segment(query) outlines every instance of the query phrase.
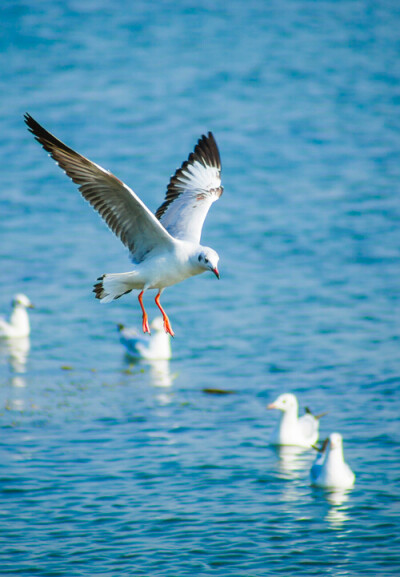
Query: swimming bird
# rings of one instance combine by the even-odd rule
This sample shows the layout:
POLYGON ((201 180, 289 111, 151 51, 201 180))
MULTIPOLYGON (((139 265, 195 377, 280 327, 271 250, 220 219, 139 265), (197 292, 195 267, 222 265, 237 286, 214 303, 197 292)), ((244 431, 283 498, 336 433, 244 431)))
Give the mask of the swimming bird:
POLYGON ((127 328, 122 325, 118 325, 121 342, 125 347, 129 356, 139 359, 140 358, 148 360, 169 360, 171 357, 170 335, 163 330, 163 319, 159 316, 154 319, 150 326, 153 331, 151 335, 141 335, 133 328, 127 328))
POLYGON ((308 448, 315 444, 318 439, 319 420, 322 415, 315 416, 306 408, 306 414, 299 418, 298 415, 298 402, 296 396, 290 393, 286 393, 281 395, 272 403, 267 406, 268 409, 277 409, 282 411, 281 418, 272 436, 271 443, 275 445, 288 445, 308 448))
POLYGON ((25 122, 35 138, 66 173, 78 186, 82 195, 102 217, 109 227, 128 249, 135 268, 130 272, 102 275, 94 286, 95 296, 104 304, 136 289, 140 291, 138 298, 142 313, 142 332, 150 332, 148 317, 143 304, 143 294, 150 289, 158 289, 155 301, 162 314, 165 331, 174 336, 169 319, 160 303, 160 296, 164 289, 195 275, 211 270, 219 279, 218 263, 219 257, 214 249, 200 245, 202 228, 210 206, 222 195, 220 155, 213 134, 203 135, 188 158, 170 179, 165 199, 154 215, 131 189, 111 173, 71 149, 44 128, 29 115, 25 113, 25 122))
POLYGON ((27 309, 34 307, 27 296, 23 294, 16 294, 13 299, 12 304, 12 310, 9 322, 0 317, 0 338, 17 338, 30 336, 30 324, 27 309))
POLYGON ((324 453, 324 457, 317 468, 315 462, 310 474, 311 478, 311 484, 322 488, 343 490, 351 488, 354 484, 355 480, 355 475, 344 459, 343 450, 343 444, 342 435, 338 433, 333 433, 329 435, 327 444, 324 453))

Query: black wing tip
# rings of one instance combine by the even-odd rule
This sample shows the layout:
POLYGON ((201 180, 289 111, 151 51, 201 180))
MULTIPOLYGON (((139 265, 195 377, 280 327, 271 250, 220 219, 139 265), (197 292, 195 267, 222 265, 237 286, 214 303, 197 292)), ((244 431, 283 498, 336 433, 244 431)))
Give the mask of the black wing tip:
POLYGON ((24 115, 24 121, 28 128, 31 133, 35 134, 38 129, 40 126, 36 120, 27 112, 24 115))
MULTIPOLYGON (((217 143, 213 134, 210 130, 207 135, 203 134, 200 139, 199 139, 192 155, 194 155, 194 159, 196 159, 196 155, 200 157, 198 160, 205 162, 209 165, 221 170, 221 163, 219 151, 217 143)), ((189 158, 190 161, 190 155, 189 158)))
POLYGON ((30 114, 26 112, 24 115, 24 120, 28 128, 28 130, 36 136, 37 136, 41 134, 49 134, 30 114))
MULTIPOLYGON (((182 165, 177 169, 171 178, 167 188, 167 192, 165 200, 159 207, 155 213, 156 218, 160 220, 170 205, 180 194, 176 189, 176 185, 182 172, 190 165, 197 161, 203 165, 213 167, 220 171, 221 169, 221 164, 219 150, 216 141, 212 132, 208 131, 207 135, 203 134, 198 140, 193 152, 190 153, 187 160, 183 161, 182 165)), ((221 195, 222 193, 222 186, 221 188, 221 195)))
POLYGON ((38 142, 43 145, 42 139, 45 137, 53 136, 39 124, 27 111, 24 115, 24 120, 27 126, 29 131, 33 134, 38 142))
POLYGON ((57 138, 36 121, 29 113, 24 113, 24 119, 29 131, 33 134, 35 138, 42 146, 53 158, 57 162, 59 161, 55 156, 56 149, 64 150, 66 152, 70 154, 77 155, 77 153, 63 142, 57 138))
POLYGON ((201 134, 203 135, 199 138, 198 143, 199 143, 202 141, 211 143, 216 146, 217 146, 216 140, 214 136, 212 131, 208 131, 207 134, 201 134))

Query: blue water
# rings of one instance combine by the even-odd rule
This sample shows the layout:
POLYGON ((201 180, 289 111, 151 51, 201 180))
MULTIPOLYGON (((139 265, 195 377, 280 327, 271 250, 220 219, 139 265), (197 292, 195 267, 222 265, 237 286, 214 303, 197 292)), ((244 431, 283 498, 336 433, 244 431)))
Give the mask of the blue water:
MULTIPOLYGON (((394 576, 400 572, 400 426, 399 284, 400 280, 400 11, 398 2, 357 0, 192 2, 4 0, 0 22, 0 207, 0 311, 7 314, 12 294, 24 291, 37 306, 31 314, 32 331, 26 365, 15 367, 3 346, 0 352, 0 574, 34 576, 273 576, 277 575, 394 576), (170 366, 129 365, 118 339, 115 324, 140 325, 140 310, 134 294, 104 306, 93 298, 92 284, 101 273, 130 270, 127 252, 27 131, 21 117, 27 111, 69 145, 124 179, 154 211, 163 199, 168 180, 204 131, 213 130, 222 156, 224 195, 211 209, 201 239, 220 253, 221 280, 206 274, 166 290, 162 298, 176 334, 170 366), (280 392, 296 392, 302 406, 329 413, 321 422, 321 438, 335 430, 343 434, 346 459, 356 474, 355 488, 346 495, 331 495, 309 487, 310 451, 286 460, 269 447, 269 437, 278 416, 265 408, 280 392), (206 386, 234 391, 226 396, 206 395, 206 386)), ((158 312, 149 294, 145 300, 151 318, 158 312)))

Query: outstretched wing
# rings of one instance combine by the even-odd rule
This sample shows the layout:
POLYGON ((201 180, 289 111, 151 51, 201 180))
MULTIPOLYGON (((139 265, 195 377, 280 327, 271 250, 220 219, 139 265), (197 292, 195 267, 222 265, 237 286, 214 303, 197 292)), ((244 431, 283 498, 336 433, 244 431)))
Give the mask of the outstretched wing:
POLYGON ((213 136, 210 131, 207 136, 201 136, 193 152, 171 178, 164 203, 157 209, 156 216, 171 235, 176 238, 199 243, 203 224, 211 204, 221 196, 223 189, 220 176, 221 166, 218 148, 213 136))
POLYGON ((133 261, 137 263, 141 262, 149 252, 160 247, 166 249, 174 243, 173 239, 152 213, 132 190, 110 172, 97 165, 68 147, 46 130, 27 113, 25 119, 26 124, 37 140, 72 180, 77 184, 82 195, 102 217, 108 226, 130 251, 133 261))

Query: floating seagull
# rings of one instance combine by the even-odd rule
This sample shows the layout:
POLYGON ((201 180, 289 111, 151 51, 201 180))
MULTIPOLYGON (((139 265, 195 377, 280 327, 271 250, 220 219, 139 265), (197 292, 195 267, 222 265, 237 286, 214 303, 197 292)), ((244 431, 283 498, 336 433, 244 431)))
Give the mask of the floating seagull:
POLYGON ((329 436, 323 455, 317 467, 318 456, 310 472, 311 480, 311 484, 322 488, 343 490, 351 488, 354 484, 355 480, 355 475, 348 465, 344 462, 342 435, 338 433, 333 433, 329 436))
POLYGON ((271 443, 275 445, 287 445, 308 448, 315 444, 318 439, 319 420, 323 415, 315 416, 306 408, 306 414, 299 418, 298 415, 298 402, 296 396, 290 393, 286 393, 281 395, 272 403, 267 406, 268 409, 277 409, 282 411, 282 416, 272 436, 271 443))
POLYGON ((150 326, 154 333, 150 335, 145 335, 141 336, 134 328, 126 328, 122 325, 118 325, 121 343, 126 347, 129 356, 139 359, 140 358, 148 360, 169 360, 171 357, 170 335, 164 332, 163 327, 163 321, 162 317, 156 317, 153 321, 150 326))
POLYGON ((30 328, 29 317, 27 312, 27 308, 34 308, 28 297, 23 294, 18 294, 14 296, 12 303, 12 310, 9 323, 2 318, 0 318, 0 338, 17 338, 30 336, 30 328))
POLYGON ((73 181, 77 184, 82 195, 99 213, 109 227, 129 250, 132 261, 136 266, 132 272, 102 275, 94 286, 95 297, 106 303, 136 289, 140 291, 138 298, 143 315, 142 326, 144 332, 150 332, 148 317, 143 304, 143 295, 146 290, 158 289, 155 301, 163 316, 165 332, 174 335, 167 315, 160 304, 160 295, 164 289, 190 277, 210 270, 219 278, 218 264, 219 256, 213 249, 200 245, 202 227, 211 204, 219 198, 223 191, 220 176, 221 164, 217 145, 211 132, 199 139, 194 151, 170 179, 165 199, 154 215, 131 189, 111 173, 77 153, 47 131, 29 115, 25 113, 25 122, 37 140, 73 181))

